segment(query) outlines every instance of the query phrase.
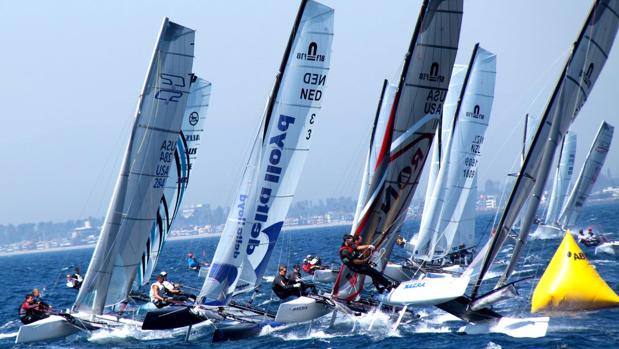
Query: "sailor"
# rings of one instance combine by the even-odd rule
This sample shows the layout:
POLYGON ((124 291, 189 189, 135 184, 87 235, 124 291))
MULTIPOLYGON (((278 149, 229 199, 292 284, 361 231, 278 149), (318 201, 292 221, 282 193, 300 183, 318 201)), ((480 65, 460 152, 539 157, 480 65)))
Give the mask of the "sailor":
POLYGON ((283 300, 291 296, 301 296, 305 295, 304 285, 307 289, 309 287, 300 282, 296 282, 286 277, 287 266, 281 264, 278 269, 278 273, 275 277, 272 283, 272 290, 279 298, 283 300))
POLYGON ((39 306, 39 309, 45 311, 50 309, 50 306, 42 300, 42 295, 39 289, 38 288, 34 288, 32 292, 32 295, 34 299, 34 303, 39 306))
POLYGON ((174 300, 179 301, 195 301, 197 297, 192 294, 187 294, 180 290, 182 285, 169 282, 167 279, 168 274, 164 270, 159 274, 163 279, 162 283, 165 289, 165 293, 169 296, 174 300))
POLYGON ((296 264, 293 267, 293 271, 288 275, 288 279, 289 279, 295 282, 301 282, 302 280, 302 278, 300 270, 300 265, 296 264))
POLYGON ((35 302, 34 296, 31 294, 27 294, 24 301, 20 306, 18 314, 23 324, 29 324, 34 322, 45 318, 49 316, 46 311, 41 309, 35 302))
POLYGON ((313 275, 316 270, 321 270, 325 269, 325 267, 321 265, 321 261, 319 257, 311 255, 307 255, 303 261, 302 267, 303 271, 309 274, 313 275))
POLYGON ((189 252, 187 255, 187 264, 189 268, 196 271, 200 269, 202 267, 201 266, 199 262, 192 252, 189 252))
POLYGON ((161 308, 170 304, 169 300, 164 294, 165 287, 164 286, 164 278, 161 274, 156 277, 157 281, 151 285, 149 294, 150 300, 157 308, 161 308))
POLYGON ((82 276, 80 275, 80 271, 79 267, 75 267, 74 272, 73 274, 68 274, 67 277, 67 286, 75 289, 79 289, 81 287, 83 280, 82 276))
POLYGON ((361 239, 359 238, 353 240, 353 235, 348 234, 343 237, 344 241, 339 251, 340 256, 342 263, 348 267, 353 272, 371 277, 374 285, 379 293, 383 293, 385 290, 390 291, 392 288, 397 287, 397 282, 392 283, 380 272, 370 266, 370 261, 371 253, 374 249, 374 245, 358 245, 354 244, 354 240, 361 244, 361 239), (368 251, 371 252, 366 256, 365 256, 368 251))

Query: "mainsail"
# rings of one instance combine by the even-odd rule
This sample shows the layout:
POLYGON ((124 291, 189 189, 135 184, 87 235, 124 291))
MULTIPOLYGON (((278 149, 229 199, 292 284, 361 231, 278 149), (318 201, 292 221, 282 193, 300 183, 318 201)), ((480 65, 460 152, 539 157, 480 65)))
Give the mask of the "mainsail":
POLYGON ((203 126, 208 108, 211 91, 211 83, 203 79, 196 77, 195 81, 192 81, 183 120, 180 134, 176 143, 176 149, 174 153, 174 166, 168 169, 170 172, 162 199, 156 215, 156 224, 153 228, 146 243, 137 274, 136 286, 139 287, 148 284, 166 240, 168 234, 182 204, 183 198, 189 182, 190 176, 195 164, 200 144, 203 138, 203 126))
POLYGON ((170 168, 173 164, 175 151, 189 92, 194 50, 194 31, 172 22, 166 18, 163 23, 138 104, 136 114, 129 141, 111 202, 85 278, 74 305, 74 309, 101 315, 105 305, 114 304, 126 298, 134 279, 148 237, 156 223, 156 213, 163 197, 170 168))
POLYGON ((612 141, 614 130, 613 126, 604 121, 601 125, 572 191, 563 209, 559 219, 560 224, 565 228, 573 226, 577 219, 583 206, 591 192, 594 185, 605 162, 612 141))
MULTIPOLYGON (((353 225, 353 234, 363 236, 364 242, 374 244, 378 248, 372 258, 378 269, 384 268, 391 253, 397 232, 405 218, 430 149, 434 135, 442 110, 458 46, 463 7, 462 1, 431 0, 424 1, 404 63, 398 87, 376 163, 370 164, 374 169, 374 175, 370 182, 370 189, 363 200, 364 205, 359 218, 353 225)), ((334 297, 349 300, 354 299, 362 290, 363 276, 359 277, 342 265, 333 290, 334 297)))
POLYGON ((499 281, 499 285, 504 284, 514 268, 538 207, 555 152, 564 135, 589 95, 594 83, 598 78, 614 40, 619 22, 619 0, 597 0, 594 5, 575 44, 543 115, 533 139, 495 232, 490 239, 490 247, 486 255, 472 294, 472 298, 476 297, 482 281, 507 238, 512 232, 512 228, 526 201, 528 205, 521 224, 520 232, 509 263, 503 275, 499 281))
POLYGON ((574 166, 577 140, 575 133, 568 132, 563 141, 559 160, 555 174, 552 191, 545 220, 545 224, 554 224, 557 222, 561 208, 563 205, 567 196, 568 191, 573 171, 574 166))
POLYGON ((263 275, 293 198, 310 145, 320 108, 329 67, 333 30, 334 10, 312 0, 304 0, 301 4, 261 125, 244 174, 240 190, 215 253, 211 268, 200 294, 201 301, 206 304, 226 304, 234 292, 252 289, 263 275))
POLYGON ((493 99, 496 74, 496 55, 476 45, 467 74, 461 86, 450 86, 447 99, 454 99, 448 95, 456 93, 458 102, 450 128, 452 133, 448 140, 430 203, 429 211, 424 213, 421 223, 419 236, 413 257, 427 261, 443 257, 451 251, 456 235, 460 236, 457 243, 471 246, 474 239, 476 178, 478 165, 485 132, 489 123, 493 99))

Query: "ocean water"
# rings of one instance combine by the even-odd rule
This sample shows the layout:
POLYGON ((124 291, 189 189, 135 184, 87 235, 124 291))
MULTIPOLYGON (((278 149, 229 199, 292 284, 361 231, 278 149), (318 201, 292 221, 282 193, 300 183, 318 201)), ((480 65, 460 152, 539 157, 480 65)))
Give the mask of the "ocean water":
MULTIPOLYGON (((395 318, 380 314, 375 317, 372 331, 367 331, 371 320, 368 316, 356 322, 339 316, 334 328, 328 328, 329 316, 310 325, 299 325, 274 331, 266 329, 260 337, 241 341, 211 344, 212 327, 202 326, 193 331, 189 342, 184 341, 184 331, 140 332, 132 328, 91 334, 81 333, 59 340, 19 347, 98 348, 201 347, 237 348, 348 348, 352 346, 364 348, 401 348, 405 347, 440 348, 619 348, 619 309, 580 313, 551 319, 548 333, 544 338, 530 339, 519 339, 500 334, 466 335, 458 332, 463 323, 432 307, 416 308, 419 319, 406 318, 395 334, 389 330, 395 318)), ((3 281, 3 290, 0 294, 0 347, 12 347, 20 322, 17 316, 17 310, 25 294, 35 287, 44 289, 44 299, 58 309, 68 308, 72 303, 77 292, 64 286, 64 276, 77 264, 84 272, 91 257, 92 249, 0 257, 0 277, 3 281)), ((318 228, 282 232, 266 275, 272 276, 279 263, 298 264, 306 254, 319 254, 325 264, 338 262, 338 248, 343 234, 348 232, 349 227, 318 228)), ((506 315, 529 316, 530 294, 561 239, 543 240, 530 240, 525 249, 525 256, 519 265, 516 277, 535 276, 533 280, 519 284, 520 297, 500 304, 495 310, 506 315)), ((199 289, 203 280, 185 267, 185 255, 190 250, 205 260, 211 260, 218 238, 167 242, 158 270, 167 270, 172 281, 181 282, 189 288, 199 289)), ((619 239, 619 203, 588 206, 583 212, 579 224, 585 227, 590 225, 614 239, 619 239)), ((605 255, 594 255, 594 249, 582 247, 589 259, 612 288, 619 291, 619 256, 605 255)), ((493 221, 494 215, 480 215, 477 224, 477 235, 481 244, 485 241, 493 221)), ((265 281, 263 287, 264 293, 258 296, 254 303, 273 308, 269 283, 265 281)), ((406 238, 418 229, 418 221, 406 222, 402 232, 406 238)), ((511 248, 506 246, 498 259, 498 268, 505 262, 511 248)), ((395 249, 394 259, 402 258, 406 254, 400 249, 395 249)), ((498 276, 501 269, 497 268, 490 276, 498 276)), ((492 279, 485 286, 490 288, 492 279)))

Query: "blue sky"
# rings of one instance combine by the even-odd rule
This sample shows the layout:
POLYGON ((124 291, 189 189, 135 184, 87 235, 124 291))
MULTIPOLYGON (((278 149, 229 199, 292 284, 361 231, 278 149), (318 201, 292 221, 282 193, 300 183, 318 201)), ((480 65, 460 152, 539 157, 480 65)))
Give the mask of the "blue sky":
MULTIPOLYGON (((211 106, 206 124, 206 134, 185 203, 190 204, 208 202, 227 206, 232 199, 298 7, 298 1, 271 0, 259 1, 212 1, 4 1, 0 2, 0 68, 3 79, 0 107, 4 174, 0 216, 0 224, 67 219, 104 215, 110 199, 150 56, 163 16, 197 30, 195 71, 213 83, 211 106)), ((335 32, 331 71, 311 150, 296 199, 317 199, 334 196, 356 196, 372 121, 383 78, 397 77, 422 1, 323 1, 335 9, 335 32)), ((588 0, 506 1, 478 0, 466 2, 457 63, 466 63, 476 42, 497 54, 497 81, 494 105, 480 168, 480 184, 487 178, 503 179, 517 162, 524 113, 540 114, 592 2, 588 0)), ((602 74, 573 127, 578 135, 577 169, 579 168, 602 119, 619 126, 616 100, 619 75, 619 48, 614 47, 602 74)), ((614 141, 606 164, 619 176, 619 141, 614 141)))

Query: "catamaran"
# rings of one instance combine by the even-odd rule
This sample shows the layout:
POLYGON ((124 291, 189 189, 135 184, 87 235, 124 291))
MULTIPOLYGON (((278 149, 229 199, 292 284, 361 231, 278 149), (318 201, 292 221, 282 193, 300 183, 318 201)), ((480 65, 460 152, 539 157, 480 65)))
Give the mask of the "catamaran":
POLYGON ((484 136, 490 120, 496 76, 496 55, 476 45, 474 49, 468 68, 459 70, 454 73, 446 101, 450 106, 444 110, 443 118, 446 122, 445 126, 449 131, 442 134, 435 146, 435 150, 444 154, 440 162, 440 167, 429 202, 422 218, 419 236, 407 269, 413 274, 390 293, 378 298, 385 304, 402 306, 407 307, 411 305, 434 305, 462 296, 469 282, 472 267, 464 273, 459 264, 471 264, 472 258, 466 263, 455 259, 453 254, 455 241, 455 252, 459 255, 459 259, 466 259, 470 256, 463 256, 464 251, 474 246, 475 208, 475 187, 484 136), (440 261, 452 253, 449 263, 440 261), (443 139, 447 143, 443 147, 441 143, 443 139))
POLYGON ((79 331, 122 326, 137 326, 139 322, 104 312, 105 307, 125 301, 133 284, 143 251, 150 234, 157 226, 157 212, 165 197, 164 193, 180 132, 190 86, 193 77, 192 70, 195 32, 165 18, 155 48, 139 101, 129 141, 109 208, 84 281, 71 310, 53 315, 28 325, 21 326, 16 339, 20 343, 60 338, 79 331))
POLYGON ((514 336, 538 337, 546 334, 549 317, 538 317, 522 319, 504 317, 489 308, 492 304, 504 299, 513 297, 514 284, 519 281, 507 282, 515 268, 539 204, 541 194, 546 182, 554 155, 570 124, 577 115, 588 97, 594 84, 599 75, 614 41, 619 23, 619 0, 596 0, 575 44, 538 126, 497 227, 493 231, 481 257, 479 271, 470 296, 466 295, 436 306, 468 322, 465 331, 469 333, 476 333, 492 331, 504 333, 514 336), (508 237, 513 236, 513 226, 526 202, 529 202, 523 218, 518 236, 508 264, 495 289, 482 294, 482 283, 508 237))
MULTIPOLYGON (((451 1, 431 0, 423 2, 414 32, 392 100, 383 98, 372 138, 359 200, 362 204, 358 208, 351 234, 363 236, 363 241, 376 247, 371 260, 378 270, 384 270, 394 245, 397 234, 405 218, 407 209, 413 197, 441 115, 457 51, 463 11, 462 1, 451 1)), ((354 273, 342 264, 333 288, 332 297, 343 312, 355 313, 358 309, 354 302, 359 299, 364 287, 364 276, 354 273)))
POLYGON ((556 236, 557 223, 561 209, 566 201, 569 186, 574 168, 576 149, 576 135, 572 132, 568 132, 564 138, 562 143, 559 160, 557 166, 553 183, 552 191, 544 221, 539 222, 537 229, 532 235, 536 235, 541 237, 556 236))
POLYGON ((217 323, 218 328, 213 338, 220 339, 230 324, 242 324, 244 337, 259 328, 264 320, 276 320, 280 322, 302 322, 304 318, 295 315, 295 309, 310 308, 321 314, 331 309, 322 298, 302 297, 280 305, 280 311, 276 314, 234 301, 238 295, 252 293, 262 280, 289 207, 293 199, 306 157, 309 151, 322 101, 330 63, 334 10, 313 0, 302 0, 260 127, 257 134, 233 205, 213 258, 212 264, 199 296, 198 305, 182 307, 174 306, 147 313, 142 329, 164 329, 188 326, 210 319, 217 323))

